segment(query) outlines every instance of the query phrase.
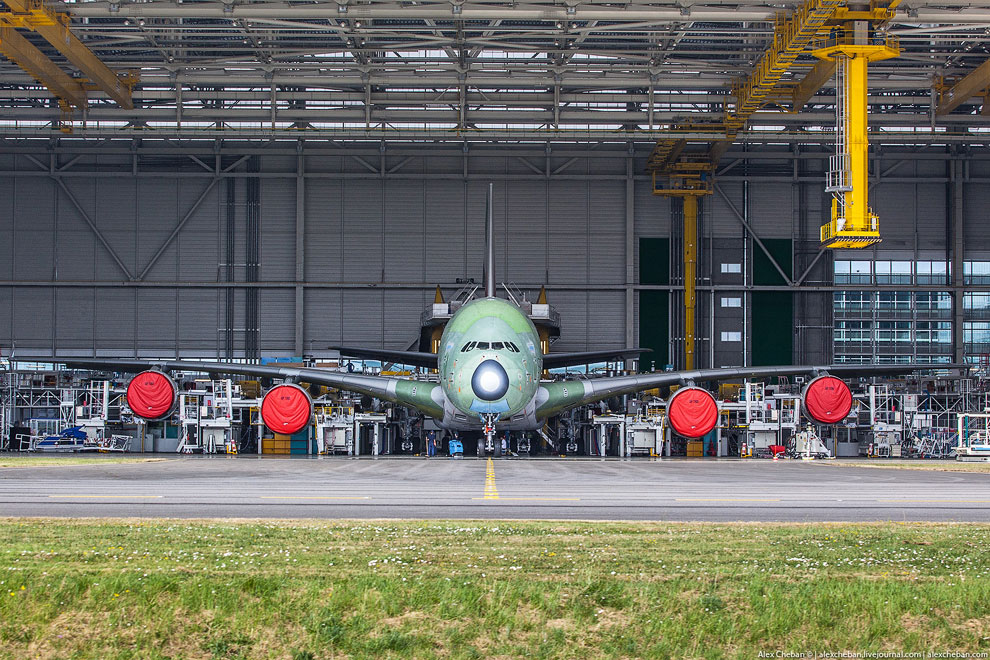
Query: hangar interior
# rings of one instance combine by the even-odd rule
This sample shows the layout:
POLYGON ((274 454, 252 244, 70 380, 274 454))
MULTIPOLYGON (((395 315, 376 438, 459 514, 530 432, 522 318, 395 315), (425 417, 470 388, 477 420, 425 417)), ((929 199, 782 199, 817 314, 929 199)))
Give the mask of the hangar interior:
POLYGON ((560 322, 552 353, 649 348, 638 361, 599 363, 571 370, 584 379, 603 373, 798 364, 932 364, 928 375, 854 382, 856 408, 839 425, 803 425, 800 379, 719 385, 720 422, 709 441, 681 438, 663 426, 665 390, 584 409, 504 448, 559 454, 745 454, 813 433, 824 454, 888 452, 911 439, 914 454, 948 455, 966 434, 987 440, 983 378, 990 363, 990 241, 983 230, 990 199, 988 5, 967 1, 854 3, 841 0, 701 2, 354 2, 5 1, 0 16, 0 352, 4 365, 3 424, 9 450, 26 448, 71 422, 103 418, 101 438, 130 437, 129 449, 180 449, 185 427, 195 426, 193 449, 273 449, 308 452, 424 452, 426 426, 400 409, 327 395, 323 421, 347 419, 350 446, 320 442, 318 410, 305 441, 267 436, 257 414, 263 385, 186 378, 190 415, 177 402, 171 444, 166 421, 151 432, 128 415, 121 375, 55 369, 72 357, 268 361, 406 374, 400 365, 343 360, 335 344, 414 350, 435 300, 455 301, 482 281, 487 184, 494 184, 495 271, 505 296, 549 303, 560 322), (870 199, 860 242, 836 240, 836 212, 855 195, 870 199), (234 419, 221 406, 240 407, 240 431, 226 427, 208 442, 199 417, 234 419), (973 364, 965 379, 936 365, 973 364), (763 416, 774 437, 753 438, 763 416), (31 429, 27 446, 14 439, 13 428, 31 429), (652 429, 637 440, 632 424, 652 429))

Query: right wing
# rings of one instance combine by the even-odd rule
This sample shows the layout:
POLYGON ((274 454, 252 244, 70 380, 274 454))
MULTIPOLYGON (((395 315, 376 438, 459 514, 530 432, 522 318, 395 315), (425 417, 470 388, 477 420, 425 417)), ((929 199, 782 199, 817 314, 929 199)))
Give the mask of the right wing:
POLYGON ((609 351, 599 351, 564 353, 548 353, 543 356, 543 369, 548 369, 589 364, 616 359, 635 358, 643 353, 652 352, 652 349, 640 348, 630 348, 628 349, 617 349, 609 351))
POLYGON ((100 359, 96 358, 45 358, 18 358, 19 360, 53 362, 71 367, 133 373, 153 368, 213 374, 232 374, 287 379, 332 387, 338 389, 355 392, 413 408, 425 414, 438 418, 443 418, 443 394, 438 383, 434 383, 407 379, 337 372, 311 368, 205 362, 100 359))
POLYGON ((757 378, 774 376, 827 374, 836 375, 846 374, 857 375, 899 374, 927 370, 968 369, 972 365, 948 364, 915 364, 881 365, 841 364, 824 366, 780 366, 727 368, 687 371, 676 371, 578 380, 574 379, 542 384, 538 392, 536 415, 540 420, 550 417, 570 408, 595 402, 614 396, 632 393, 654 388, 691 382, 720 381, 732 379, 757 378))

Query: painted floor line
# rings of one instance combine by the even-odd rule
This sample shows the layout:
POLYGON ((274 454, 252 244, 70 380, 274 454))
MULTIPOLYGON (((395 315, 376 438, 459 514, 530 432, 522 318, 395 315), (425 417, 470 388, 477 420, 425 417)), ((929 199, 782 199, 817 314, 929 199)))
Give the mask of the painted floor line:
POLYGON ((780 498, 769 499, 771 498, 676 498, 675 501, 684 502, 780 502, 780 498))
POLYGON ((472 500, 478 500, 495 499, 507 501, 571 501, 573 502, 580 501, 580 498, 567 498, 545 497, 489 497, 473 497, 472 500))
POLYGON ((877 502, 892 503, 990 503, 990 500, 958 499, 878 499, 877 502))
POLYGON ((48 498, 91 499, 160 499, 165 496, 159 495, 105 495, 83 494, 75 494, 71 495, 49 495, 48 498))
POLYGON ((259 499, 295 500, 370 500, 371 496, 260 496, 259 499))

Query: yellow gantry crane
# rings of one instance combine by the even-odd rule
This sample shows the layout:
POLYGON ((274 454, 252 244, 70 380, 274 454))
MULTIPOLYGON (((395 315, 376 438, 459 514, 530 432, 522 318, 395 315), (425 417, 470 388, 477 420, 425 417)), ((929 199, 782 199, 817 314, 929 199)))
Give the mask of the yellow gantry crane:
POLYGON ((49 89, 58 100, 64 113, 69 113, 73 107, 82 108, 87 106, 87 93, 90 88, 100 89, 124 109, 133 109, 131 90, 137 79, 131 72, 119 77, 71 32, 69 15, 49 8, 42 0, 2 0, 8 11, 0 11, 0 54, 12 61, 49 89), (24 29, 36 32, 57 50, 88 79, 70 77, 16 29, 24 29))
POLYGON ((900 55, 897 40, 882 31, 901 0, 875 0, 851 10, 847 0, 807 0, 790 15, 777 18, 772 43, 747 79, 733 86, 734 103, 727 104, 723 123, 699 126, 683 124, 670 127, 672 133, 724 131, 725 138, 709 142, 702 154, 690 149, 686 139, 673 136, 658 141, 646 164, 653 177, 653 194, 683 199, 684 228, 683 259, 684 266, 685 368, 694 368, 695 290, 698 198, 711 193, 716 164, 756 110, 769 104, 790 105, 796 113, 833 75, 838 75, 836 113, 836 152, 831 158, 826 189, 833 193, 832 219, 820 229, 823 248, 861 248, 880 242, 878 219, 868 206, 867 63, 900 55), (788 86, 780 82, 800 54, 809 52, 821 60, 802 80, 788 86))
POLYGON ((896 38, 876 29, 876 22, 888 20, 893 16, 893 8, 898 0, 888 6, 862 11, 843 10, 837 17, 846 21, 843 25, 833 27, 827 37, 816 44, 813 53, 818 59, 835 61, 836 91, 836 136, 835 153, 830 159, 826 190, 833 195, 830 221, 821 227, 821 244, 827 248, 863 248, 881 242, 878 217, 873 213, 868 201, 868 62, 896 57, 901 53, 896 38))
POLYGON ((653 194, 682 200, 683 218, 683 249, 684 313, 685 369, 694 370, 695 341, 696 291, 697 253, 698 241, 697 237, 698 203, 699 198, 712 193, 712 161, 706 156, 693 159, 689 156, 680 158, 680 149, 675 146, 668 158, 673 157, 675 161, 665 165, 660 177, 665 180, 666 187, 658 187, 657 171, 653 171, 653 194))

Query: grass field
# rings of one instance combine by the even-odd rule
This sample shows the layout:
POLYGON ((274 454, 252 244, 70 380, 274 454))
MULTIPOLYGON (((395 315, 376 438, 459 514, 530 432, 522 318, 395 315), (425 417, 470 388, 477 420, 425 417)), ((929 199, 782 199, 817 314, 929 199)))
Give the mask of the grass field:
POLYGON ((850 467, 862 467, 888 469, 902 469, 957 472, 969 472, 990 473, 990 463, 985 462, 977 463, 972 463, 952 461, 901 460, 875 459, 873 460, 846 460, 822 461, 823 464, 850 467))
POLYGON ((63 455, 20 455, 0 456, 0 468, 35 467, 92 465, 97 464, 143 463, 164 461, 169 459, 132 456, 127 456, 100 454, 76 455, 69 456, 63 455))
POLYGON ((163 659, 448 657, 453 658, 756 658, 760 652, 853 651, 990 651, 990 526, 933 524, 821 524, 817 525, 510 522, 380 522, 82 521, 0 519, 0 658, 150 658, 163 659))

